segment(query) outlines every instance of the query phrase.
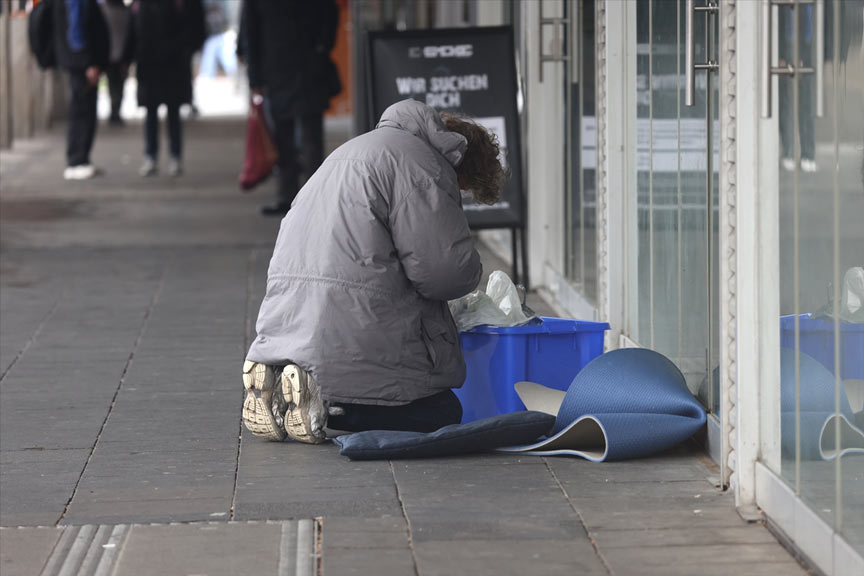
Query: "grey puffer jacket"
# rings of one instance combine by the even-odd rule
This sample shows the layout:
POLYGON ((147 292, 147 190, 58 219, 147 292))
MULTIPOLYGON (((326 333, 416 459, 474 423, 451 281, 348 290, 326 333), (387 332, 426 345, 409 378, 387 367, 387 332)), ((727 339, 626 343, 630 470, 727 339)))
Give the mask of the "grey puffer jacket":
POLYGON ((357 137, 335 150, 305 185, 282 222, 268 274, 267 291, 257 319, 257 335, 247 355, 250 360, 277 365, 293 362, 313 374, 326 400, 351 403, 399 405, 462 385, 466 373, 456 328, 446 302, 475 290, 483 270, 462 209, 455 168, 463 157, 467 141, 461 135, 447 131, 435 109, 409 99, 388 107, 375 130, 357 137))

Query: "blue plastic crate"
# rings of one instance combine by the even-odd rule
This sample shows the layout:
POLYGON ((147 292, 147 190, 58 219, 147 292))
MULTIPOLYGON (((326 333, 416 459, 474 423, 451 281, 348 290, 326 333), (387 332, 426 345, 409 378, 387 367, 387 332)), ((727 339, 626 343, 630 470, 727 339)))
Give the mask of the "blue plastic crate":
POLYGON ((465 384, 455 391, 463 406, 463 423, 499 414, 523 410, 524 406, 512 386, 519 381, 530 381, 565 391, 578 372, 593 359, 603 353, 604 333, 610 326, 606 323, 544 317, 541 323, 515 327, 480 326, 459 335, 467 369, 465 384))
MULTIPOLYGON (((825 318, 814 318, 809 314, 803 314, 799 316, 800 351, 812 357, 821 363, 833 374, 835 361, 834 356, 834 322, 825 318)), ((864 379, 864 324, 855 324, 840 321, 840 379, 864 379)), ((794 323, 795 315, 781 316, 781 347, 795 349, 794 323)))

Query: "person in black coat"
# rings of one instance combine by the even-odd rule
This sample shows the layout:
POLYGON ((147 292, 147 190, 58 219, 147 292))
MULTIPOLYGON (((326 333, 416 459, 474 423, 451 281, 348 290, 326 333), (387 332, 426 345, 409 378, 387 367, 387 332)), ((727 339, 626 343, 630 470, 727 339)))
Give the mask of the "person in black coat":
POLYGON ((193 55, 203 44, 206 34, 203 8, 200 0, 138 0, 133 9, 136 18, 137 44, 136 69, 138 82, 137 95, 138 105, 147 109, 144 127, 145 145, 145 159, 140 171, 141 176, 151 176, 158 172, 159 130, 158 110, 160 105, 166 104, 170 147, 169 173, 174 177, 182 172, 182 129, 179 110, 182 104, 190 103, 192 99, 192 83, 191 60, 193 55))
POLYGON ((68 72, 69 94, 67 135, 67 166, 63 175, 66 180, 81 180, 91 178, 100 172, 91 163, 90 156, 96 132, 98 82, 101 71, 105 69, 109 55, 109 41, 108 30, 96 0, 54 0, 52 8, 53 36, 57 65, 68 72))
POLYGON ((124 124, 120 114, 122 103, 124 87, 129 68, 134 59, 135 53, 135 38, 133 22, 130 10, 123 0, 103 0, 100 4, 109 32, 111 46, 109 63, 105 72, 108 82, 109 93, 111 102, 111 113, 109 119, 109 124, 119 126, 124 124))
POLYGON ((338 23, 338 8, 332 0, 316 0, 312 2, 281 0, 246 0, 241 33, 243 52, 247 62, 250 87, 252 91, 263 95, 274 125, 274 138, 279 157, 279 180, 277 202, 261 208, 264 215, 285 215, 301 186, 301 176, 308 179, 322 163, 324 154, 323 135, 323 116, 331 98, 341 90, 337 71, 330 57, 338 23))

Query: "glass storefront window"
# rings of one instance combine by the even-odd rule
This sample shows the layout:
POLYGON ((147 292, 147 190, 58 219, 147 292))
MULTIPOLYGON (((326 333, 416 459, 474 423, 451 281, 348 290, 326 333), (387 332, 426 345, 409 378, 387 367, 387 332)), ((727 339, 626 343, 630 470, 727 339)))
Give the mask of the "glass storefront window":
MULTIPOLYGON (((713 413, 719 411, 718 347, 717 329, 718 227, 717 203, 719 172, 718 123, 717 119, 718 83, 716 72, 697 72, 693 106, 685 106, 685 1, 675 2, 653 0, 636 3, 636 105, 637 160, 636 189, 629 200, 628 285, 627 335, 639 345, 655 349, 675 361, 684 374, 690 388, 713 413)), ((714 17, 698 17, 694 19, 695 59, 702 62, 717 57, 717 26, 714 17)))
POLYGON ((565 264, 566 276, 589 303, 597 305, 596 228, 597 215, 596 196, 597 143, 595 101, 595 17, 593 0, 566 3, 573 29, 569 37, 569 54, 574 60, 567 70, 568 159, 566 204, 565 215, 565 264))
POLYGON ((776 119, 779 157, 765 160, 776 163, 779 206, 779 279, 781 362, 779 378, 781 439, 780 475, 812 509, 844 536, 855 549, 864 554, 864 454, 847 453, 838 457, 844 448, 864 447, 864 316, 864 301, 855 295, 859 267, 864 266, 864 78, 861 30, 864 25, 864 2, 854 1, 777 6, 774 11, 777 52, 775 65, 795 72, 777 79, 776 119))

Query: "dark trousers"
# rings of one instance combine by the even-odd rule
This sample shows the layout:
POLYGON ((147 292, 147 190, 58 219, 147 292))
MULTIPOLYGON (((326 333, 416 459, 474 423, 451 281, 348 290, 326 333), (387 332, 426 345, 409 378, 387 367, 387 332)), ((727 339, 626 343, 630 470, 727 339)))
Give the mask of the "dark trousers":
MULTIPOLYGON (((800 153, 802 159, 815 160, 814 131, 814 116, 816 112, 813 94, 814 86, 812 74, 802 74, 799 78, 799 104, 798 109, 800 153)), ((779 81, 780 134, 781 138, 782 154, 784 158, 794 158, 795 135, 794 130, 794 79, 781 77, 779 81)))
POLYGON ((396 406, 388 406, 334 403, 333 405, 344 409, 345 415, 329 416, 327 426, 332 429, 349 432, 357 432, 367 430, 400 430, 422 432, 432 432, 444 426, 461 422, 462 408, 460 401, 450 389, 435 395, 417 400, 406 405, 396 406))
MULTIPOLYGON (((154 159, 158 159, 159 145, 159 127, 158 106, 148 106, 144 125, 145 139, 145 154, 154 159)), ((170 153, 173 158, 182 159, 182 127, 178 104, 167 104, 167 119, 169 138, 170 153)))
POLYGON ((110 64, 106 70, 111 106, 111 119, 115 120, 120 119, 120 111, 122 103, 124 86, 127 74, 124 64, 118 62, 110 64))
POLYGON ((68 70, 69 86, 69 96, 67 138, 67 166, 76 166, 90 164, 90 156, 95 136, 97 120, 97 88, 89 84, 83 70, 68 70))
POLYGON ((308 179, 320 166, 323 161, 324 152, 323 131, 323 112, 298 117, 274 118, 274 138, 279 157, 278 163, 279 171, 278 199, 279 203, 289 204, 293 201, 301 186, 301 178, 308 179))

